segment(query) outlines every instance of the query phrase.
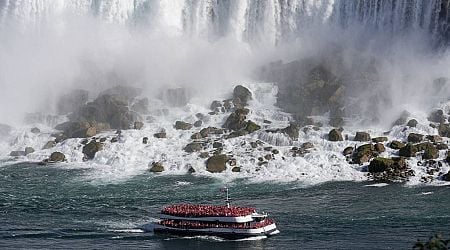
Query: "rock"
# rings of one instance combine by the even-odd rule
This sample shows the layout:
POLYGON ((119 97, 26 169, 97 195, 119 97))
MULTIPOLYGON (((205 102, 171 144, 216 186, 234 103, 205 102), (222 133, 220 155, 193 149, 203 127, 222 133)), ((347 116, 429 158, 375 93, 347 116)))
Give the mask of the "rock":
POLYGON ((153 136, 156 138, 166 138, 166 132, 157 132, 159 133, 155 133, 153 136))
POLYGON ((241 104, 245 107, 252 98, 252 95, 250 91, 246 88, 241 85, 238 85, 234 88, 233 93, 233 99, 239 99, 241 104))
POLYGON ((90 160, 90 159, 94 159, 96 153, 101 150, 103 149, 103 144, 94 140, 91 141, 83 147, 82 151, 85 156, 85 159, 90 160))
POLYGON ((353 155, 353 162, 357 164, 361 164, 369 161, 370 159, 376 155, 375 152, 375 148, 373 144, 364 144, 366 145, 362 145, 357 148, 353 155))
POLYGON ((131 108, 132 111, 137 112, 143 114, 148 114, 149 112, 149 102, 148 98, 137 99, 132 105, 131 108))
POLYGON ((208 152, 201 152, 199 155, 200 158, 209 158, 210 156, 208 152))
POLYGON ((395 149, 400 149, 406 146, 405 145, 405 144, 399 141, 394 141, 396 140, 392 141, 389 145, 390 148, 395 149))
POLYGON ((299 135, 299 129, 297 125, 291 123, 288 127, 285 128, 280 130, 283 133, 289 136, 291 139, 296 140, 298 139, 299 135))
POLYGON ((300 150, 306 150, 314 148, 314 147, 313 143, 309 142, 306 142, 302 144, 301 143, 300 150))
POLYGON ((376 157, 370 163, 368 167, 368 171, 373 173, 374 172, 383 172, 387 170, 388 168, 392 167, 395 163, 395 161, 391 159, 388 158, 376 157))
POLYGON ((66 158, 64 154, 60 152, 53 152, 50 156, 49 161, 52 162, 62 162, 66 160, 66 158))
POLYGON ((212 127, 209 127, 205 128, 201 130, 200 131, 201 136, 204 138, 208 137, 210 135, 208 134, 213 134, 217 135, 219 134, 223 134, 223 130, 218 128, 212 127))
POLYGON ((393 158, 391 159, 387 158, 377 157, 370 162, 368 169, 370 173, 375 181, 389 181, 404 180, 408 177, 414 175, 414 171, 410 170, 407 166, 405 159, 401 157, 393 158))
MULTIPOLYGON (((437 159, 439 156, 439 150, 436 149, 433 144, 432 145, 431 143, 426 146, 425 145, 423 156, 422 154, 422 159, 437 159)), ((420 152, 420 149, 419 150, 420 152)))
POLYGON ((234 113, 230 114, 230 115, 226 120, 223 126, 225 128, 227 128, 235 131, 243 129, 247 126, 247 123, 245 122, 246 116, 249 112, 249 110, 247 109, 236 109, 234 113))
POLYGON ((220 101, 216 100, 215 100, 211 103, 210 108, 212 111, 216 111, 216 110, 221 108, 222 107, 222 103, 220 101))
POLYGON ((163 172, 165 170, 163 165, 159 162, 152 162, 151 166, 150 171, 156 173, 163 172))
POLYGON ((388 141, 388 138, 386 137, 374 137, 376 138, 372 138, 372 142, 376 143, 388 141))
POLYGON ((370 135, 369 133, 365 132, 356 132, 356 135, 354 139, 355 141, 359 141, 361 142, 365 141, 369 141, 371 140, 370 135))
POLYGON ((24 151, 11 151, 9 155, 10 156, 17 157, 21 156, 25 156, 26 154, 26 152, 24 151))
POLYGON ((436 149, 440 150, 444 150, 448 149, 448 145, 444 143, 437 143, 436 145, 436 149))
POLYGON ((443 110, 439 109, 439 110, 434 111, 429 115, 427 119, 432 122, 439 123, 444 123, 445 121, 444 113, 443 110))
POLYGON ((407 141, 413 143, 417 143, 421 142, 424 136, 420 134, 416 133, 410 133, 408 136, 407 141))
POLYGON ((401 113, 399 118, 393 123, 393 127, 394 126, 402 125, 406 123, 408 118, 410 115, 410 113, 406 110, 401 113))
POLYGON ((260 126, 252 121, 250 119, 248 122, 247 120, 247 124, 245 128, 245 129, 248 133, 252 133, 262 128, 260 127, 262 126, 260 126))
POLYGON ((189 153, 201 151, 203 147, 201 143, 199 143, 193 142, 188 144, 184 147, 184 151, 189 153))
POLYGON ((191 166, 189 166, 188 171, 188 173, 192 173, 191 174, 196 172, 196 170, 191 166))
POLYGON ((119 85, 112 87, 103 91, 99 94, 99 98, 101 96, 107 95, 113 97, 118 100, 125 103, 131 102, 133 100, 138 96, 141 94, 142 90, 138 88, 132 87, 130 86, 119 85))
POLYGON ((207 171, 211 172, 212 173, 219 173, 224 171, 225 169, 226 171, 226 162, 228 161, 228 157, 227 156, 223 154, 218 154, 220 155, 214 155, 207 159, 206 166, 207 171))
POLYGON ((61 96, 57 103, 57 111, 59 115, 67 114, 73 112, 77 110, 87 102, 89 97, 89 92, 85 90, 77 89, 76 89, 65 95, 61 96))
POLYGON ((31 134, 32 133, 36 134, 41 132, 39 128, 35 127, 31 128, 30 132, 31 130, 31 134))
POLYGON ((417 120, 413 119, 412 119, 408 121, 407 126, 410 127, 416 127, 418 123, 417 120))
POLYGON ((180 87, 178 88, 173 88, 163 91, 162 96, 163 101, 171 106, 176 107, 181 107, 186 105, 189 101, 191 97, 191 94, 189 90, 185 88, 180 87))
POLYGON ((110 142, 113 143, 119 142, 117 141, 119 140, 118 137, 114 137, 112 138, 111 138, 110 142))
POLYGON ((450 181, 450 171, 449 171, 441 177, 443 178, 442 179, 445 181, 450 181))
POLYGON ((214 142, 213 144, 213 148, 223 148, 223 144, 219 142, 214 142))
POLYGON ((415 146, 417 149, 417 151, 422 151, 427 149, 428 148, 433 147, 434 149, 434 145, 432 143, 428 142, 424 142, 422 143, 416 144, 415 146))
POLYGON ((63 131, 65 139, 66 138, 85 138, 95 136, 98 132, 109 129, 109 125, 104 123, 88 122, 75 122, 69 121, 55 126, 55 129, 63 131))
POLYGON ((9 125, 4 124, 0 124, 0 136, 5 136, 9 135, 12 129, 9 125))
POLYGON ((345 156, 353 154, 354 147, 348 146, 350 147, 346 147, 343 151, 342 154, 345 156))
POLYGON ((198 140, 203 138, 202 137, 201 133, 197 132, 197 133, 192 134, 190 138, 194 140, 198 140))
POLYGON ((279 154, 279 150, 275 149, 273 149, 272 152, 272 154, 277 155, 275 154, 279 154))
POLYGON ((134 123, 134 129, 139 130, 140 130, 144 127, 144 123, 139 121, 138 121, 134 123))
POLYGON ((385 148, 383 144, 381 143, 376 143, 374 147, 375 147, 375 151, 377 151, 379 153, 385 152, 385 148))
POLYGON ((434 143, 440 142, 442 141, 442 137, 441 137, 438 135, 428 135, 427 134, 426 139, 434 143))
POLYGON ((143 144, 147 144, 148 142, 148 137, 143 137, 142 142, 143 144))
POLYGON ((264 159, 269 160, 267 161, 272 160, 272 155, 270 154, 266 154, 264 157, 264 159))
POLYGON ((439 124, 438 129, 438 134, 443 137, 450 137, 450 128, 449 124, 439 124))
POLYGON ((249 133, 245 130, 242 130, 238 131, 234 131, 224 137, 227 139, 229 139, 238 137, 243 136, 248 134, 249 133))
POLYGON ((175 125, 174 126, 175 129, 180 130, 188 130, 192 128, 193 126, 192 124, 181 121, 176 121, 175 125))
POLYGON ((27 155, 32 153, 35 152, 34 148, 30 147, 26 147, 25 150, 25 154, 27 155))
POLYGON ((411 143, 409 143, 405 146, 401 148, 400 148, 399 152, 399 156, 408 157, 415 157, 415 156, 418 151, 417 147, 411 143))
POLYGON ((234 172, 240 172, 241 170, 241 168, 236 166, 234 167, 233 167, 231 171, 234 172))
POLYGON ((195 126, 193 127, 201 127, 203 123, 201 120, 196 120, 198 121, 195 121, 193 125, 195 126))
POLYGON ((343 141, 343 139, 341 131, 340 131, 336 129, 333 129, 329 132, 328 137, 329 141, 343 141))
POLYGON ((42 149, 49 149, 55 146, 56 144, 56 142, 54 141, 48 141, 43 147, 42 149))

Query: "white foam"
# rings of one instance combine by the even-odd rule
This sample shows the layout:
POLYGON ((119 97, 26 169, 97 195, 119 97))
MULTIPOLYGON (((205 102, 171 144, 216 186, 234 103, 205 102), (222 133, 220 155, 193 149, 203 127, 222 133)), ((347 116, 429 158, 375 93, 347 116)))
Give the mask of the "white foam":
POLYGON ((377 183, 375 184, 364 185, 364 186, 369 187, 384 187, 390 185, 386 183, 377 183))

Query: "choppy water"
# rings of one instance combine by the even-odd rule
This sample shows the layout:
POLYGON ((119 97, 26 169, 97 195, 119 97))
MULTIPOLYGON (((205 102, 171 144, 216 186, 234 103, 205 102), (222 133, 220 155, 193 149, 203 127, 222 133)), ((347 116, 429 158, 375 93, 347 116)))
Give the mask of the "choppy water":
POLYGON ((161 236, 143 232, 139 227, 155 218, 163 205, 180 202, 219 203, 222 197, 218 190, 225 184, 215 179, 185 175, 155 177, 151 174, 139 175, 125 182, 106 184, 91 183, 80 177, 89 174, 90 169, 69 169, 59 166, 38 166, 34 164, 17 164, 0 167, 0 248, 120 248, 181 249, 189 248, 208 249, 261 249, 410 249, 418 237, 424 239, 436 232, 441 232, 448 238, 450 234, 450 187, 415 186, 411 187, 398 184, 383 186, 367 186, 374 183, 360 182, 330 182, 318 186, 302 187, 300 183, 282 184, 271 183, 249 184, 244 180, 226 184, 230 186, 234 204, 255 206, 270 213, 276 220, 281 233, 273 238, 242 241, 225 241, 215 238, 202 237, 184 238, 161 236))

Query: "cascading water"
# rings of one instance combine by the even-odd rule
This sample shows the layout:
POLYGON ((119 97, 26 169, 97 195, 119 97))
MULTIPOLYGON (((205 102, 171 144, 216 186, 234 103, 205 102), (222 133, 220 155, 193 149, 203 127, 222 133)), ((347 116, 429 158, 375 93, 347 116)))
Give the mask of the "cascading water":
POLYGON ((42 0, 5 0, 0 3, 0 21, 3 25, 12 21, 26 26, 37 26, 43 22, 53 22, 59 16, 67 14, 90 15, 98 17, 111 22, 130 25, 141 24, 155 29, 168 27, 180 34, 184 34, 214 38, 230 35, 235 37, 239 40, 255 42, 264 41, 274 44, 296 37, 305 30, 322 24, 337 25, 343 27, 348 27, 355 24, 361 24, 368 28, 393 34, 397 34, 413 29, 429 32, 435 39, 449 41, 450 1, 446 0, 431 0, 427 1, 417 0, 363 0, 359 1, 331 0, 308 0, 304 1, 294 0, 270 0, 266 1, 240 0, 223 1, 215 0, 162 0, 158 1, 142 0, 69 0, 64 1, 42 0))

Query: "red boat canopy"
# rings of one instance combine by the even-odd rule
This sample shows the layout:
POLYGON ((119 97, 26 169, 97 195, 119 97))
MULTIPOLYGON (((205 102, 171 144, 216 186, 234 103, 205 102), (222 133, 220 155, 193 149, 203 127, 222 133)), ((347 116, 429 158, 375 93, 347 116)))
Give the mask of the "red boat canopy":
POLYGON ((231 206, 229 207, 225 206, 207 205, 180 204, 175 205, 171 205, 163 208, 162 212, 160 213, 174 216, 189 217, 234 217, 250 215, 255 212, 256 212, 256 208, 244 207, 235 207, 231 206))

